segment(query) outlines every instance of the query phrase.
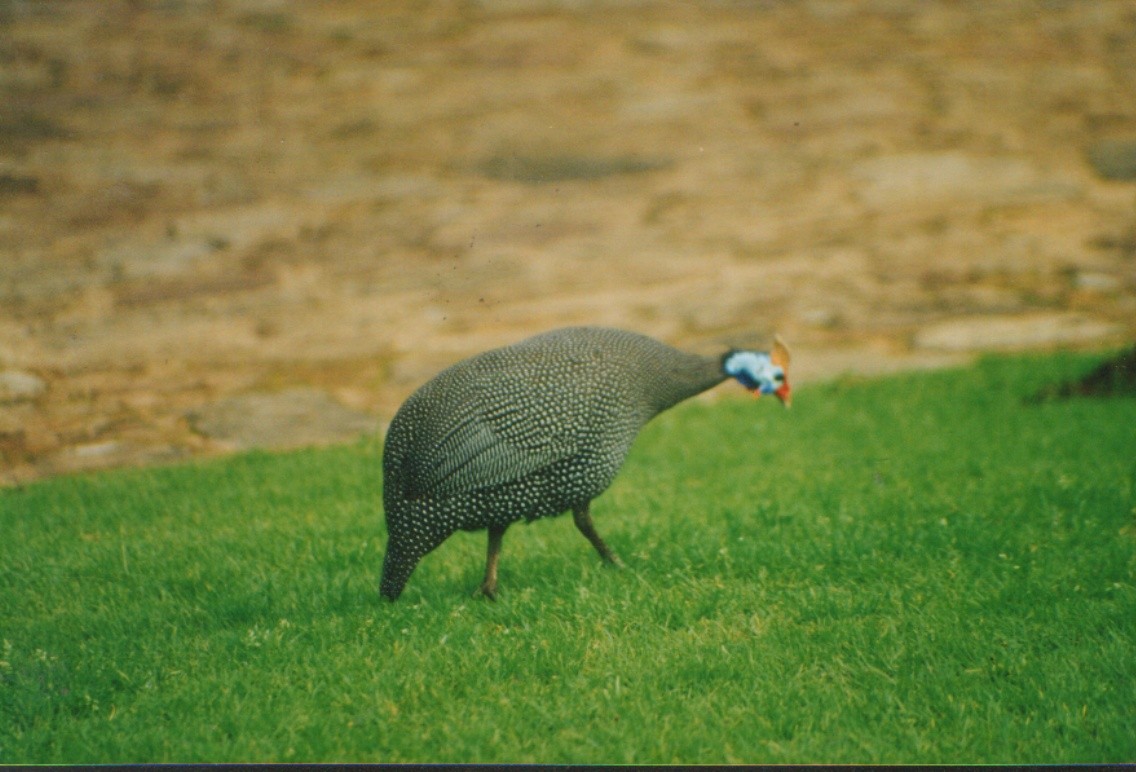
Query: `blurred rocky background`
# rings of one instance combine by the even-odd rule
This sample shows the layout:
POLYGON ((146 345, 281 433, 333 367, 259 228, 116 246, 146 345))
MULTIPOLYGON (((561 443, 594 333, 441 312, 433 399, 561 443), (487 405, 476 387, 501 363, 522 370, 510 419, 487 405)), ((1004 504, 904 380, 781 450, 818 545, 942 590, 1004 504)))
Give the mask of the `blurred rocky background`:
POLYGON ((14 484, 48 474, 170 460, 243 448, 330 441, 378 430, 415 386, 460 357, 554 326, 590 323, 629 327, 699 351, 737 343, 762 344, 777 330, 795 347, 797 379, 956 363, 980 351, 1124 345, 1136 334, 1136 4, 1127 0, 778 0, 704 3, 525 0, 426 2, 218 0, 0 0, 0 482, 14 484))

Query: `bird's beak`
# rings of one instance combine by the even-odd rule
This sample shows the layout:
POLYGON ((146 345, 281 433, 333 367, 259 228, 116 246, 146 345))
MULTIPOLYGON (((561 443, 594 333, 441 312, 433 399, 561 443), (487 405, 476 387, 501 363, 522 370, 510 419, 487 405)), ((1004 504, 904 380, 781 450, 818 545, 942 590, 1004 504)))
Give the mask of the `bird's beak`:
POLYGON ((786 409, 790 408, 792 400, 790 386, 786 381, 775 393, 779 398, 786 409))

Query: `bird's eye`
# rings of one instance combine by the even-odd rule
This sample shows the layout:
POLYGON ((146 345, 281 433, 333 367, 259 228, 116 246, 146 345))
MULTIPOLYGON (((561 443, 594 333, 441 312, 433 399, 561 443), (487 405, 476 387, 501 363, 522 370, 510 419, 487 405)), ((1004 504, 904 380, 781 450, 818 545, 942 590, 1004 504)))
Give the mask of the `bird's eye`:
POLYGON ((777 384, 782 384, 784 381, 784 375, 779 373, 775 375, 773 380, 777 384))

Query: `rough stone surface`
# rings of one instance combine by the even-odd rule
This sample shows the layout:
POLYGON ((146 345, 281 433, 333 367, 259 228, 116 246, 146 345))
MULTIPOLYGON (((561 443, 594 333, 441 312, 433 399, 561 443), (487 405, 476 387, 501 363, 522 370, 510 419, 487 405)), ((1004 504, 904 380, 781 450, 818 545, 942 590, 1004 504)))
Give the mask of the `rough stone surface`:
POLYGON ((211 439, 225 443, 237 449, 277 449, 306 445, 346 441, 377 430, 378 422, 375 418, 347 408, 335 401, 326 393, 310 389, 300 388, 274 393, 239 395, 197 408, 187 415, 194 430, 211 439))
POLYGON ((236 444, 193 432, 185 412, 235 396, 303 384, 365 414, 388 419, 414 388, 457 359, 561 325, 596 324, 629 328, 703 354, 727 345, 760 346, 777 331, 792 344, 797 379, 955 362, 991 340, 989 331, 948 349, 912 346, 948 335, 937 325, 1024 316, 1033 308, 1116 326, 1115 338, 1018 330, 1000 345, 1116 345, 1136 338, 1136 225, 1129 160, 1136 115, 1136 31, 1130 2, 932 3, 921 1, 692 3, 538 0, 423 4, 417 0, 215 3, 102 1, 1 4, 0 106, 0 163, 0 369, 39 374, 49 388, 0 408, 0 485, 83 469, 229 452, 236 444))
POLYGON ((1136 180, 1136 137, 1122 140, 1108 140, 1097 143, 1089 149, 1088 156, 1096 172, 1105 179, 1118 180, 1136 180))
POLYGON ((1114 338, 1121 329, 1117 324, 1077 314, 1046 313, 1009 317, 971 317, 954 319, 925 327, 915 335, 914 344, 920 348, 944 351, 968 351, 1009 350, 1081 343, 1114 338))
MULTIPOLYGON (((118 467, 167 464, 185 459, 188 455, 186 449, 153 443, 137 444, 132 442, 115 440, 105 440, 70 445, 53 454, 45 455, 38 462, 37 466, 48 474, 70 474, 118 467)), ((17 477, 23 477, 29 470, 17 465, 17 477)))
POLYGON ((1079 190, 1074 182, 1047 175, 1027 159, 1011 157, 977 157, 958 152, 888 155, 861 162, 853 167, 852 173, 858 184, 857 195, 869 205, 876 207, 915 206, 952 200, 960 204, 1006 204, 1075 196, 1079 190))
POLYGON ((34 400, 46 391, 46 384, 43 379, 31 373, 15 370, 0 371, 0 404, 9 404, 34 400))

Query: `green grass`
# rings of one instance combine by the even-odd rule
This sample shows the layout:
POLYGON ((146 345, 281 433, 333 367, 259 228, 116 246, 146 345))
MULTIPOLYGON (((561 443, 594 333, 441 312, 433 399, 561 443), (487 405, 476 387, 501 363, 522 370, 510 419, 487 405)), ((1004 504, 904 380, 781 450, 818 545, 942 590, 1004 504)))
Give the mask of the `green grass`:
POLYGON ((42 482, 0 495, 0 762, 269 761, 822 762, 1088 762, 1136 760, 1136 402, 1128 398, 1023 404, 1022 398, 1048 383, 1087 371, 1100 358, 1061 355, 987 360, 972 369, 864 381, 845 380, 799 390, 792 412, 747 399, 681 405, 646 428, 617 484, 593 507, 598 527, 629 567, 606 570, 567 517, 514 528, 505 537, 499 602, 471 598, 483 571, 484 534, 457 534, 423 561, 397 605, 378 601, 377 584, 383 546, 378 445, 247 456, 176 468, 128 471, 42 482))

